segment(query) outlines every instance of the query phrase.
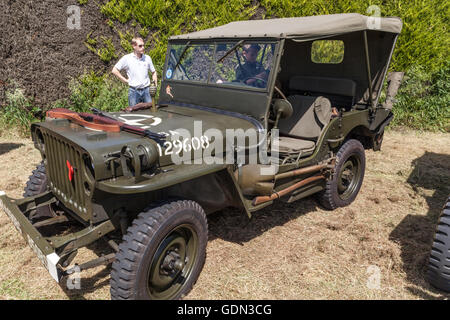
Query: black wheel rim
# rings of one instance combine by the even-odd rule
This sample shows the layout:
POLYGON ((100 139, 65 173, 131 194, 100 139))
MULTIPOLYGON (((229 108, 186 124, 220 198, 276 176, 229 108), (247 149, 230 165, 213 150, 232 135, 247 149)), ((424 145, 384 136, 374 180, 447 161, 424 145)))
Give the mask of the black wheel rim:
POLYGON ((190 278, 195 264, 198 257, 198 235, 190 225, 180 225, 171 231, 160 243, 151 261, 148 276, 148 293, 152 299, 172 299, 176 298, 186 285, 190 278))
POLYGON ((338 175, 337 184, 338 193, 339 197, 343 200, 347 200, 354 194, 358 187, 361 179, 361 162, 360 158, 356 155, 351 155, 344 163, 341 168, 338 175))

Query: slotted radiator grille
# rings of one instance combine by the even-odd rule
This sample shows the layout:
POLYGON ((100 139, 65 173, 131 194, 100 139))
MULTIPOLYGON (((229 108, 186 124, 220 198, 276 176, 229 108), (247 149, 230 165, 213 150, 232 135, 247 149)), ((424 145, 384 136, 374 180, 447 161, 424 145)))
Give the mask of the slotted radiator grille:
POLYGON ((79 215, 87 221, 89 198, 85 191, 84 184, 84 168, 83 155, 81 151, 77 149, 72 145, 60 138, 53 135, 48 132, 43 132, 45 146, 46 164, 46 168, 49 179, 49 186, 57 198, 68 208, 79 215), (69 169, 67 165, 67 160, 73 168, 73 177, 71 182, 69 178, 69 169))

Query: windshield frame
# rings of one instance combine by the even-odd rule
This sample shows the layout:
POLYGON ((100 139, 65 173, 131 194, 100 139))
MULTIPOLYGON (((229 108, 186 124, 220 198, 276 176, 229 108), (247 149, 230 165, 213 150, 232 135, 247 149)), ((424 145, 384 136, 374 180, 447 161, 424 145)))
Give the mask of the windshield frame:
MULTIPOLYGON (((229 39, 223 38, 225 39, 199 39, 173 40, 169 41, 167 48, 166 60, 164 66, 162 77, 162 80, 169 83, 180 83, 194 85, 199 85, 219 88, 240 90, 262 92, 268 92, 272 87, 273 77, 275 69, 278 69, 277 63, 278 59, 277 58, 280 46, 280 40, 275 38, 267 38, 229 39), (213 70, 217 63, 216 59, 218 45, 223 44, 229 44, 234 45, 243 40, 245 41, 240 45, 256 43, 261 44, 275 45, 272 58, 270 71, 267 78, 267 85, 263 88, 246 85, 241 85, 222 83, 216 83, 210 82, 213 70), (171 46, 176 45, 187 45, 189 42, 189 46, 210 44, 214 46, 213 51, 213 56, 208 67, 208 76, 206 81, 190 80, 178 80, 171 78, 167 78, 166 74, 169 63, 171 46)), ((270 50, 270 46, 268 46, 266 50, 270 50)))

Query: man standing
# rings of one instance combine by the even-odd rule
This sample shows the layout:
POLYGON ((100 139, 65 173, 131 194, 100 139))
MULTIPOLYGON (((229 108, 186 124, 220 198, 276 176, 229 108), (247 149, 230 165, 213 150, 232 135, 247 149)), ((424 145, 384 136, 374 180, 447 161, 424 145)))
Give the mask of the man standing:
POLYGON ((129 106, 133 106, 141 102, 151 102, 151 97, 149 91, 150 81, 148 72, 151 71, 152 75, 152 79, 155 84, 157 84, 157 74, 150 56, 144 54, 144 42, 142 38, 132 38, 132 45, 134 52, 123 56, 115 65, 112 70, 112 73, 116 76, 123 82, 129 85, 129 89, 128 96, 129 106), (128 79, 123 76, 119 71, 124 70, 127 72, 128 79))

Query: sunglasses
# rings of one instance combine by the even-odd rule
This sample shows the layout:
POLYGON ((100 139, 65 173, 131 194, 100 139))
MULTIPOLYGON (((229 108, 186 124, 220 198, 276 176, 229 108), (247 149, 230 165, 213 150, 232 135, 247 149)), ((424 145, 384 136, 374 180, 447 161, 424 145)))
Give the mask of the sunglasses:
POLYGON ((141 48, 145 46, 143 44, 141 45, 137 45, 137 47, 141 48))

